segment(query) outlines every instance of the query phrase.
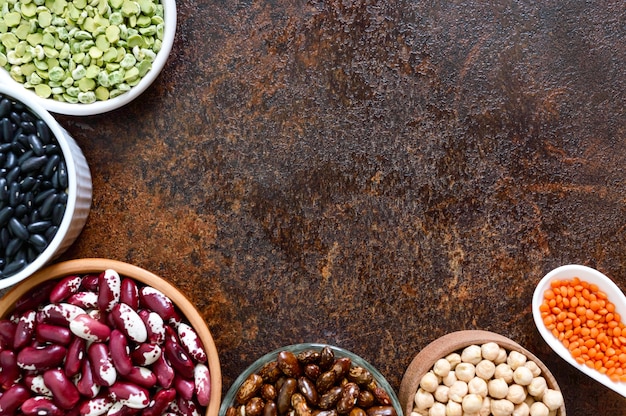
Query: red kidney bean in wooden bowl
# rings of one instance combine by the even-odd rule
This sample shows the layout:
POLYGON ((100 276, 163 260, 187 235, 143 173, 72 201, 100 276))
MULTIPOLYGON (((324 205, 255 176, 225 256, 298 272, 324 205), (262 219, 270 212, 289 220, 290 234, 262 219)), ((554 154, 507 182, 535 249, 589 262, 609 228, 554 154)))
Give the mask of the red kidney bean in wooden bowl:
POLYGON ((341 348, 320 344, 305 343, 287 346, 266 354, 255 362, 235 380, 222 402, 219 415, 228 416, 402 416, 402 409, 394 391, 380 372, 365 360, 351 352, 341 348))
POLYGON ((11 415, 79 415, 83 416, 170 415, 217 415, 221 392, 221 371, 216 349, 208 328, 195 308, 176 288, 157 276, 138 267, 107 259, 81 259, 56 264, 38 272, 9 291, 0 303, 0 416, 11 415))

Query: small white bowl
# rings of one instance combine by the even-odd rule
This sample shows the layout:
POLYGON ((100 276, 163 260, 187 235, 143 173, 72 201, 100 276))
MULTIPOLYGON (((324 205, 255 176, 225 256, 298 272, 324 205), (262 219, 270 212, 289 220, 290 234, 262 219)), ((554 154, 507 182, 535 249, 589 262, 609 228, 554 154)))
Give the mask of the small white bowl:
POLYGON ((33 90, 27 89, 20 83, 15 81, 4 68, 0 68, 0 84, 14 85, 24 90, 26 95, 32 100, 37 102, 45 109, 53 113, 76 116, 89 116, 108 112, 119 108, 131 102, 145 91, 154 81, 163 69, 171 51, 174 41, 177 17, 175 0, 161 0, 164 11, 164 36, 161 49, 157 54, 151 68, 136 86, 132 87, 129 91, 118 96, 104 101, 99 101, 89 104, 61 102, 50 98, 42 98, 36 95, 33 90))
POLYGON ((33 100, 24 88, 18 88, 10 85, 0 84, 0 93, 21 102, 48 125, 61 149, 67 167, 68 177, 68 186, 67 190, 68 198, 64 215, 57 232, 45 250, 32 262, 19 272, 8 277, 0 279, 0 290, 20 282, 63 253, 76 239, 84 227, 90 210, 92 198, 92 181, 90 171, 84 155, 75 141, 63 127, 54 119, 50 113, 43 108, 37 100, 33 100))
POLYGON ((559 267, 546 274, 538 284, 533 294, 532 303, 533 318, 539 332, 549 346, 567 362, 588 376, 601 383, 623 396, 626 397, 626 382, 615 383, 607 376, 584 365, 579 364, 572 356, 569 351, 545 326, 539 309, 544 299, 544 292, 549 289, 552 281, 557 280, 570 280, 576 277, 584 281, 595 284, 607 295, 609 301, 615 305, 615 309, 621 316, 623 320, 626 315, 626 296, 615 283, 602 273, 592 268, 586 266, 572 264, 559 267))

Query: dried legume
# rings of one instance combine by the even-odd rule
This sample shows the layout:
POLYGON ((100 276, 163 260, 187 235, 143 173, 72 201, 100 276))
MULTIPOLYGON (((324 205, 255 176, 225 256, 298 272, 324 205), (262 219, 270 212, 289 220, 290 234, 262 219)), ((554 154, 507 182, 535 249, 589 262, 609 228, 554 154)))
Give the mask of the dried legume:
POLYGON ((288 350, 280 351, 275 359, 263 365, 261 369, 249 376, 237 390, 234 401, 227 409, 226 416, 283 416, 287 415, 304 416, 336 416, 340 415, 361 416, 397 416, 389 394, 380 386, 367 369, 356 365, 347 357, 336 357, 334 351, 329 347, 324 347, 320 350, 312 349, 294 353, 288 350))
POLYGON ((492 415, 496 416, 527 415, 533 416, 544 410, 556 414, 557 409, 564 403, 560 391, 549 388, 537 364, 518 351, 508 351, 493 341, 480 346, 472 345, 438 360, 428 372, 422 376, 414 400, 412 416, 432 416, 436 415, 457 416, 468 414, 492 415), (465 381, 467 374, 476 373, 469 381, 465 381), (471 371, 470 366, 483 369, 480 371, 471 371), (483 371, 490 366, 494 371, 483 371))
POLYGON ((38 96, 73 103, 91 103, 116 97, 137 85, 150 69, 154 60, 162 45, 164 30, 164 18, 163 5, 157 0, 96 0, 59 1, 30 0, 26 1, 5 0, 0 3, 0 66, 5 68, 13 79, 34 91, 38 96))
POLYGON ((67 189, 68 183, 67 170, 61 149, 46 123, 35 115, 21 103, 7 96, 0 94, 0 278, 8 277, 20 271, 46 249, 56 234, 65 212, 67 201, 67 189))
POLYGON ((570 280, 555 280, 551 282, 549 289, 544 292, 544 298, 540 308, 541 315, 546 328, 567 347, 573 358, 580 364, 594 369, 607 376, 615 382, 626 382, 626 327, 621 320, 621 316, 615 310, 615 306, 608 298, 606 294, 595 285, 575 277, 570 280))
POLYGON ((12 315, 0 321, 0 415, 103 415, 132 415, 158 416, 164 414, 197 414, 209 404, 211 387, 207 358, 202 342, 193 328, 186 323, 170 299, 161 292, 109 269, 99 274, 73 275, 39 285, 17 301, 12 315))

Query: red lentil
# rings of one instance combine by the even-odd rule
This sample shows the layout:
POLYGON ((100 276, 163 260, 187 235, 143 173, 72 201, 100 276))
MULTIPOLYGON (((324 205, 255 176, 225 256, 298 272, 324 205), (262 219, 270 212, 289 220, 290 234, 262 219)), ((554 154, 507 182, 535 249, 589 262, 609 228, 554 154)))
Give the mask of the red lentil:
POLYGON ((540 308, 541 315, 545 326, 557 337, 570 352, 572 356, 579 364, 587 366, 607 375, 615 382, 626 382, 626 325, 621 321, 621 317, 615 310, 615 305, 609 301, 606 293, 599 290, 598 286, 575 277, 570 280, 556 280, 551 282, 551 287, 544 292, 544 298, 540 308))

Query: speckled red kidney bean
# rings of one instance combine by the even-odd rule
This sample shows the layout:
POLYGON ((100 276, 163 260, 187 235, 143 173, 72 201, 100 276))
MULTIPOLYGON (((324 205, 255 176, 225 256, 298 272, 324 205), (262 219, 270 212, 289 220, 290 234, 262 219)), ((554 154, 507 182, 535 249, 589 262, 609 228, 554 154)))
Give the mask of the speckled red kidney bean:
POLYGON ((198 402, 201 406, 206 406, 210 403, 211 387, 210 370, 205 364, 201 363, 197 363, 194 368, 194 382, 196 398, 198 402))
POLYGON ((43 396, 35 396, 28 399, 21 405, 20 409, 22 413, 26 416, 61 416, 65 414, 54 402, 52 398, 43 396))
POLYGON ((30 310, 21 315, 16 324, 14 337, 13 344, 13 349, 18 350, 22 348, 32 341, 33 334, 35 330, 35 325, 36 313, 34 310, 30 310))
POLYGON ((168 337, 165 342, 164 354, 169 361, 173 369, 184 377, 189 379, 193 378, 194 363, 186 353, 180 344, 176 340, 171 337, 168 337))
POLYGON ((69 327, 69 322, 75 318, 78 315, 87 313, 84 309, 68 303, 59 303, 57 304, 49 304, 40 309, 37 314, 37 323, 46 323, 69 327))
POLYGON ((14 416, 17 410, 21 404, 27 400, 30 396, 30 392, 23 385, 15 384, 7 389, 0 397, 0 416, 14 416))
POLYGON ((103 342, 109 339, 111 329, 105 324, 85 313, 77 315, 69 324, 69 328, 72 333, 77 336, 91 342, 103 342))
POLYGON ((162 416, 169 405, 176 397, 176 390, 172 388, 159 390, 154 396, 153 399, 147 408, 142 411, 142 416, 162 416))
POLYGON ((47 281, 30 290, 23 296, 15 302, 14 312, 20 314, 28 310, 34 310, 42 304, 48 299, 52 289, 56 285, 56 281, 47 281))
POLYGON ((15 352, 11 350, 2 350, 0 353, 0 384, 4 389, 8 388, 19 380, 20 376, 20 370, 17 363, 17 358, 15 352))
POLYGON ((207 356, 200 338, 194 329, 188 324, 182 322, 177 325, 177 332, 180 343, 183 348, 192 358, 198 362, 203 363, 207 362, 207 356))
POLYGON ((43 343, 48 343, 59 344, 65 346, 69 345, 73 337, 71 332, 68 328, 61 326, 42 323, 35 326, 35 336, 37 341, 43 343))
POLYGON ((98 284, 98 303, 99 309, 106 312, 110 312, 116 304, 118 304, 120 299, 121 283, 121 279, 118 273, 113 270, 109 269, 99 275, 98 284))
POLYGON ((147 338, 147 330, 144 322, 136 311, 126 304, 124 303, 117 303, 110 312, 110 315, 115 327, 121 331, 125 336, 134 342, 139 343, 145 342, 147 338))
POLYGON ((111 386, 117 379, 117 372, 111 358, 107 344, 98 342, 92 344, 88 347, 87 354, 91 366, 93 378, 96 383, 101 386, 111 386))
POLYGON ((80 399, 80 394, 76 387, 64 373, 64 372, 59 369, 49 369, 43 375, 44 383, 49 388, 53 395, 54 402, 63 409, 71 409, 77 404, 80 399))
POLYGON ((94 377, 93 370, 90 361, 87 359, 83 360, 81 367, 80 377, 76 383, 76 387, 80 394, 88 398, 93 398, 97 396, 100 390, 100 386, 95 382, 94 377))
POLYGON ((49 298, 50 303, 60 303, 64 301, 69 297, 80 289, 82 281, 82 277, 77 275, 73 275, 71 276, 67 276, 61 279, 53 288, 50 293, 49 298))
POLYGON ((139 293, 138 288, 136 284, 133 279, 127 278, 123 278, 121 282, 120 295, 120 302, 124 303, 131 307, 132 309, 137 310, 139 307, 139 293))
POLYGON ((15 338, 15 333, 17 328, 17 324, 9 320, 0 320, 0 347, 5 348, 12 348, 14 344, 15 338))
POLYGON ((147 335, 147 342, 154 344, 162 344, 165 339, 165 324, 163 320, 160 315, 155 312, 148 311, 144 309, 140 309, 138 312, 146 327, 147 335))
POLYGON ((107 414, 108 410, 113 406, 113 400, 109 396, 105 395, 101 395, 94 398, 88 400, 81 403, 79 412, 83 416, 99 416, 107 414))
POLYGON ((79 373, 81 366, 82 362, 85 358, 86 352, 86 340, 78 337, 74 337, 70 343, 67 349, 67 353, 64 364, 64 369, 65 373, 68 377, 72 377, 79 373))
POLYGON ((124 375, 125 379, 142 387, 149 388, 155 385, 157 381, 156 375, 149 369, 145 367, 134 366, 128 374, 124 375))
POLYGON ((60 345, 52 344, 38 347, 28 346, 19 351, 17 355, 17 364, 21 369, 30 371, 46 369, 60 365, 63 361, 65 357, 67 349, 60 345))
POLYGON ((109 393, 114 400, 133 409, 143 409, 147 407, 150 401, 148 390, 132 383, 122 381, 118 381, 109 387, 109 393))
POLYGON ((134 365, 129 353, 128 342, 126 338, 122 332, 116 329, 110 332, 109 343, 109 348, 114 366, 120 375, 125 375, 131 372, 134 365))
POLYGON ((161 355, 155 362, 152 367, 152 369, 156 376, 158 385, 164 388, 169 388, 172 384, 175 374, 174 370, 167 360, 165 359, 165 355, 161 353, 161 355))
POLYGON ((96 292, 86 291, 80 291, 73 294, 66 300, 67 303, 83 308, 84 310, 97 308, 98 296, 96 292))
POLYGON ((144 286, 139 290, 140 304, 147 309, 155 312, 160 315, 162 319, 166 322, 176 318, 177 314, 175 310, 174 305, 170 299, 159 290, 148 286, 144 286))
POLYGON ((133 363, 138 366, 150 366, 160 357, 162 353, 162 349, 159 345, 155 344, 147 343, 141 343, 129 354, 133 363))
POLYGON ((173 383, 173 386, 176 390, 178 392, 179 396, 189 400, 194 396, 195 390, 195 384, 193 380, 187 379, 179 375, 175 375, 173 383))

